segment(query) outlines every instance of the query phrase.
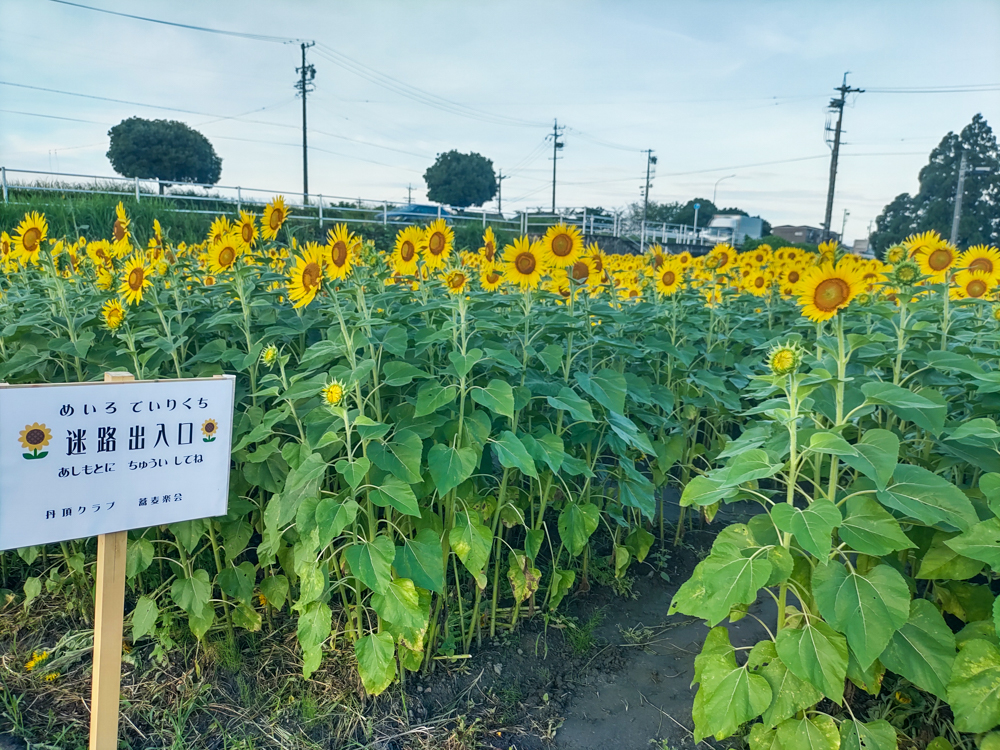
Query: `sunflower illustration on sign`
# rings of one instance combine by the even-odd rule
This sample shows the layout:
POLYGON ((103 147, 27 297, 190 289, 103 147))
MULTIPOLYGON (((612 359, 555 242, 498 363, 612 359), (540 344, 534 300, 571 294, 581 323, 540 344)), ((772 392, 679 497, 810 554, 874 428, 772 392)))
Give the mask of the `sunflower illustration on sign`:
POLYGON ((201 430, 204 436, 203 439, 204 442, 213 442, 216 438, 216 434, 218 431, 218 423, 213 419, 208 419, 202 425, 201 430))
POLYGON ((43 424, 36 423, 30 425, 26 425, 24 429, 19 435, 19 440, 22 446, 27 451, 31 451, 22 454, 24 458, 30 460, 41 459, 47 456, 49 452, 42 450, 50 443, 52 436, 51 431, 43 424))

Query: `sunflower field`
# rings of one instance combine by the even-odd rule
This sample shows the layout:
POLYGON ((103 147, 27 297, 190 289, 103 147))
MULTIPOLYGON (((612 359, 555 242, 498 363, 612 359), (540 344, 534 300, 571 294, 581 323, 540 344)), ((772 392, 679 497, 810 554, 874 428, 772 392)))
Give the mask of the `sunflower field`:
MULTIPOLYGON (((410 671, 426 670, 524 619, 553 612, 567 596, 587 591, 597 557, 620 577, 654 547, 681 540, 692 523, 711 523, 721 504, 750 500, 760 508, 750 520, 720 529, 710 552, 674 597, 671 610, 704 620, 711 629, 695 662, 694 739, 745 734, 752 750, 897 748, 897 728, 853 711, 860 692, 878 696, 887 671, 900 676, 952 723, 950 741, 1000 746, 1000 433, 1000 251, 989 246, 958 250, 933 232, 911 238, 879 260, 865 260, 827 243, 816 252, 764 245, 746 253, 721 244, 700 258, 652 247, 645 256, 607 254, 564 223, 501 247, 489 228, 479 248, 458 249, 445 221, 403 228, 384 251, 338 224, 323 243, 297 241, 281 197, 257 216, 219 217, 202 243, 171 242, 158 221, 141 237, 121 203, 101 239, 49 237, 45 217, 34 212, 0 235, 0 380, 25 383, 96 380, 107 370, 128 370, 140 379, 236 374, 237 402, 228 516, 129 533, 127 639, 161 658, 183 640, 271 628, 292 617, 305 677, 336 652, 352 654, 365 689, 377 695, 410 671), (733 647, 726 623, 757 618, 769 636, 752 646, 733 647), (681 520, 666 522, 666 488, 680 491, 681 520)), ((63 596, 87 618, 95 542, 82 541, 1 554, 3 581, 28 608, 38 596, 63 596)))

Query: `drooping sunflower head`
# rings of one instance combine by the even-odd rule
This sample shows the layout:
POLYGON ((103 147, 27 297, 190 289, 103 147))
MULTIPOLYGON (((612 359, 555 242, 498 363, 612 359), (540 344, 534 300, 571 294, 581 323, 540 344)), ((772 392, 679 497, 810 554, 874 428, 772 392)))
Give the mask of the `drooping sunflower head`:
POLYGON ((335 379, 322 388, 321 393, 321 399, 327 406, 332 407, 338 406, 344 398, 344 384, 339 380, 335 379))
POLYGON ((143 298, 144 291, 152 285, 149 275, 149 270, 144 258, 137 252, 126 263, 122 270, 123 280, 119 288, 119 292, 125 300, 130 305, 139 303, 143 298))
POLYGON ((301 256, 297 257, 294 265, 289 272, 288 281, 288 296, 295 308, 303 307, 311 303, 316 296, 321 287, 324 273, 323 267, 324 261, 322 249, 314 243, 308 243, 301 256))
POLYGON ((803 349, 794 343, 778 344, 771 348, 767 356, 768 367, 774 375, 783 376, 791 374, 797 371, 801 364, 804 353, 803 349))
POLYGON ((955 274, 951 291, 951 297, 959 299, 977 299, 982 298, 996 286, 997 282, 995 277, 982 270, 962 270, 955 274))
POLYGON ((662 267, 669 256, 659 244, 650 245, 647 255, 650 264, 653 270, 655 271, 662 267))
POLYGON ((463 269, 455 269, 446 273, 443 278, 444 285, 449 294, 456 295, 460 295, 466 291, 469 283, 469 279, 467 271, 463 269))
POLYGON ((208 269, 213 274, 227 273, 233 270, 239 257, 243 254, 245 247, 239 234, 235 231, 230 231, 210 247, 208 253, 208 269))
POLYGON ((268 367, 272 367, 277 362, 279 355, 279 351, 276 345, 273 343, 264 348, 261 354, 261 362, 268 367))
POLYGON ((129 228, 130 222, 124 208, 123 202, 119 201, 115 210, 115 218, 112 225, 112 235, 114 243, 129 242, 131 235, 129 228))
POLYGON ((349 275, 356 260, 360 249, 361 241, 355 234, 349 231, 346 224, 341 223, 336 225, 334 229, 328 231, 326 250, 326 271, 329 278, 333 280, 344 279, 349 275))
POLYGON ((421 247, 424 262, 428 269, 432 271, 442 268, 449 258, 453 249, 454 237, 454 231, 449 227, 444 219, 438 219, 427 226, 422 238, 421 247))
POLYGON ((497 244, 495 235, 492 228, 488 226, 483 235, 483 246, 479 249, 479 253, 483 260, 489 263, 495 262, 497 251, 497 244))
POLYGON ((864 285, 859 274, 855 268, 843 263, 836 265, 825 263, 805 271, 798 288, 798 303, 804 316, 816 323, 830 319, 847 306, 864 285))
POLYGON ((833 263, 835 259, 837 250, 839 249, 839 241, 832 239, 819 243, 818 248, 819 255, 822 263, 833 263))
POLYGON ((515 239, 513 244, 505 246, 504 251, 505 275, 507 280, 524 288, 536 289, 545 270, 542 255, 543 250, 541 241, 532 242, 526 237, 520 237, 515 239))
POLYGON ((37 265, 44 241, 47 236, 48 226, 44 215, 37 212, 31 212, 26 214, 15 230, 14 243, 14 253, 22 265, 32 264, 37 265))
POLYGON ((261 223, 261 235, 268 240, 273 240, 277 238, 278 232, 288 217, 288 212, 283 197, 279 195, 270 202, 266 204, 261 223))
POLYGON ((397 234, 394 247, 390 261, 390 265, 395 273, 404 276, 411 276, 416 273, 420 257, 419 249, 422 239, 422 232, 418 227, 410 225, 400 230, 397 234))
POLYGON ((980 244, 968 248, 959 258, 958 266, 969 271, 982 271, 991 276, 1000 277, 1000 251, 995 247, 980 244))
POLYGON ((244 245, 251 247, 255 246, 258 235, 258 230, 255 215, 241 210, 239 219, 236 226, 244 245))
POLYGON ((102 307, 101 312, 106 328, 111 331, 116 331, 124 322, 126 315, 126 311, 118 299, 113 299, 106 302, 102 307))
POLYGON ((597 272, 591 256, 584 253, 572 264, 566 268, 567 275, 571 283, 576 286, 585 286, 596 280, 597 272))

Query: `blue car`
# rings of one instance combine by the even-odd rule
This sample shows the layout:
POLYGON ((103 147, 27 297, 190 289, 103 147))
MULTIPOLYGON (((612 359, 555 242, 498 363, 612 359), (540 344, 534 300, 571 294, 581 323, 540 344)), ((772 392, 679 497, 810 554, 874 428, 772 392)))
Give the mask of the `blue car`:
POLYGON ((446 220, 448 224, 452 224, 452 214, 448 209, 434 205, 420 204, 408 204, 388 211, 386 215, 386 221, 390 223, 405 224, 423 224, 437 219, 440 211, 440 217, 446 220))

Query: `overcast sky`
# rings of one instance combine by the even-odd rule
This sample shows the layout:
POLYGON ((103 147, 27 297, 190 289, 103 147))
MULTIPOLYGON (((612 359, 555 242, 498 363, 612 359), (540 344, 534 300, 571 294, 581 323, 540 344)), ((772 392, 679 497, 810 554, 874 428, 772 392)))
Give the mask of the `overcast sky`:
MULTIPOLYGON (((308 58, 316 68, 315 91, 309 98, 311 193, 404 202, 411 184, 415 200, 424 200, 423 172, 438 153, 452 149, 480 152, 505 172, 504 209, 548 206, 551 200, 551 145, 544 140, 554 118, 566 125, 556 201, 562 206, 621 207, 640 198, 648 147, 659 157, 650 198, 661 202, 711 196, 717 179, 736 174, 718 184, 718 205, 742 207, 776 224, 822 224, 829 168, 829 150, 823 141, 827 106, 846 69, 849 83, 869 90, 994 85, 993 90, 970 93, 862 93, 848 102, 833 225, 839 231, 844 209, 850 209, 845 238, 865 237, 869 223, 896 194, 914 189, 928 153, 949 130, 959 131, 980 111, 995 129, 1000 123, 1000 4, 994 0, 819 2, 596 2, 381 2, 281 2, 254 0, 80 0, 95 7, 218 29, 317 41, 308 58), (344 66, 364 65, 364 78, 344 66)), ((220 184, 301 191, 301 105, 293 90, 300 47, 163 26, 42 0, 0 0, 0 81, 172 108, 182 112, 0 85, 0 164, 10 168, 110 175, 107 129, 128 116, 179 119, 203 131, 224 161, 220 184)))

